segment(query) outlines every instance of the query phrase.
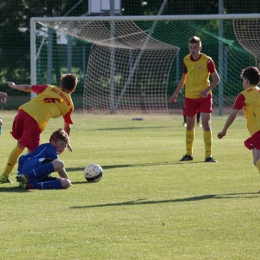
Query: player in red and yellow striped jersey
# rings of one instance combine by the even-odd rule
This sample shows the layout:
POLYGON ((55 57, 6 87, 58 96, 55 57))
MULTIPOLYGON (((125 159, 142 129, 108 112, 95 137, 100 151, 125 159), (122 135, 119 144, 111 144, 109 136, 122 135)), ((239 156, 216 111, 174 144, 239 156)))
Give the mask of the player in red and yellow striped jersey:
POLYGON ((247 127, 251 136, 251 137, 244 141, 245 146, 252 151, 254 163, 260 173, 260 88, 257 86, 260 82, 260 72, 258 68, 251 66, 242 70, 241 76, 243 80, 243 86, 244 90, 240 93, 238 95, 234 103, 232 112, 230 114, 221 132, 218 133, 218 138, 220 139, 226 135, 228 129, 231 125, 235 119, 239 111, 243 110, 245 117, 247 120, 247 127))
POLYGON ((217 162, 212 156, 212 137, 211 122, 212 104, 213 104, 211 91, 220 81, 214 62, 210 57, 202 53, 201 54, 202 46, 200 37, 194 36, 189 39, 189 48, 190 54, 186 55, 183 60, 184 67, 182 76, 174 93, 171 99, 172 104, 177 101, 178 94, 185 84, 185 109, 184 113, 186 117, 187 124, 186 125, 186 153, 180 161, 189 161, 193 160, 193 144, 195 136, 195 128, 196 114, 200 111, 204 134, 205 154, 205 162, 217 162), (210 74, 213 80, 210 83, 210 74))
MULTIPOLYGON (((64 118, 64 129, 67 134, 70 135, 70 125, 73 124, 71 117, 74 107, 70 94, 75 91, 78 81, 77 77, 73 74, 64 74, 61 78, 60 88, 53 85, 33 85, 33 86, 25 84, 21 85, 16 85, 12 82, 6 82, 10 88, 26 92, 32 92, 37 93, 37 96, 18 108, 19 111, 14 120, 11 134, 17 141, 17 145, 10 153, 7 164, 2 175, 0 175, 0 182, 5 183, 12 182, 9 178, 11 172, 23 150, 27 147, 28 152, 32 152, 40 143, 40 134, 45 128, 50 118, 57 118, 61 116, 64 118)), ((68 144, 68 150, 72 151, 70 144, 68 144)))

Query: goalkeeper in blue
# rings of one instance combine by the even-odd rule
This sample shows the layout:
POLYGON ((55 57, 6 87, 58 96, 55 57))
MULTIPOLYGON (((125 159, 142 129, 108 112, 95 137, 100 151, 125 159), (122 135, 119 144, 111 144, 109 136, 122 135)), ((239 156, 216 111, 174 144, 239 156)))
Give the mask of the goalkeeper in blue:
POLYGON ((58 159, 58 155, 60 155, 66 148, 69 142, 69 136, 65 131, 61 129, 56 129, 50 137, 49 143, 44 143, 39 146, 31 153, 23 155, 19 158, 18 165, 18 174, 16 178, 19 183, 19 187, 23 189, 66 189, 72 186, 71 182, 66 171, 64 167, 64 162, 58 159), (58 172, 59 177, 54 177, 50 175, 54 172, 58 172))

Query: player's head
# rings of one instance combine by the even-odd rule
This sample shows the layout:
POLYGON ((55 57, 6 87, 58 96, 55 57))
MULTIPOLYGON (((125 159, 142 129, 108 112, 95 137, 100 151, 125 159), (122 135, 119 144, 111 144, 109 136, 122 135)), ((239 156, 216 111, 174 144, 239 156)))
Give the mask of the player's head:
POLYGON ((243 78, 243 87, 245 83, 246 84, 253 86, 257 86, 259 84, 260 78, 260 73, 258 68, 251 66, 242 70, 240 77, 243 78))
POLYGON ((61 81, 60 83, 61 89, 65 90, 66 92, 71 93, 75 91, 78 81, 77 77, 73 74, 69 73, 65 74, 64 73, 61 77, 61 81))
POLYGON ((69 137, 67 133, 63 130, 60 128, 56 130, 55 130, 50 137, 50 142, 56 149, 58 154, 61 154, 66 148, 69 142, 69 137))
POLYGON ((196 36, 194 36, 189 39, 189 48, 190 54, 196 57, 199 55, 202 48, 202 44, 200 38, 196 36))

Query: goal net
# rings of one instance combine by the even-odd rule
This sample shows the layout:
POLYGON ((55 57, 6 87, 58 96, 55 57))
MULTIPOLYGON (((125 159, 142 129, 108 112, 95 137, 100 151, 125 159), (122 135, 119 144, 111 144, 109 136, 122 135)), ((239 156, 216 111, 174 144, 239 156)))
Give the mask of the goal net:
POLYGON ((234 27, 234 31, 237 39, 241 46, 255 57, 255 61, 256 61, 254 65, 260 68, 260 18, 258 19, 234 19, 233 25, 234 27))
POLYGON ((221 83, 213 91, 213 105, 215 113, 221 114, 230 110, 236 96, 242 89, 240 74, 241 70, 248 66, 259 66, 259 29, 260 14, 242 15, 179 16, 87 17, 31 18, 31 43, 33 47, 31 51, 32 83, 58 83, 61 73, 72 72, 79 77, 80 83, 76 92, 73 97, 76 107, 82 107, 86 113, 102 113, 106 114, 123 113, 141 114, 148 113, 156 114, 167 113, 181 113, 184 101, 184 94, 180 93, 176 104, 171 104, 169 100, 177 85, 182 73, 182 58, 189 53, 188 40, 191 36, 196 35, 202 39, 202 51, 213 58, 221 78, 221 83))

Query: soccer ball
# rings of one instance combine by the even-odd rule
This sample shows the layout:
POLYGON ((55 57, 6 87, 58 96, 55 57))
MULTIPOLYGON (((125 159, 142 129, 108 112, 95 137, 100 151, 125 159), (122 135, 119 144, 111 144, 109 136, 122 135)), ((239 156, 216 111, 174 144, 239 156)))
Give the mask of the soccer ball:
POLYGON ((87 166, 86 167, 84 170, 84 175, 85 179, 89 182, 99 182, 101 179, 103 175, 103 170, 101 166, 97 164, 91 164, 87 166))

